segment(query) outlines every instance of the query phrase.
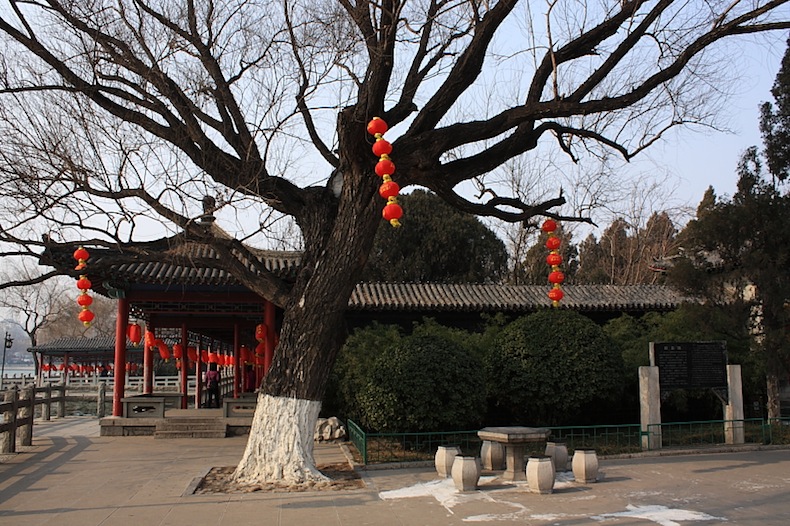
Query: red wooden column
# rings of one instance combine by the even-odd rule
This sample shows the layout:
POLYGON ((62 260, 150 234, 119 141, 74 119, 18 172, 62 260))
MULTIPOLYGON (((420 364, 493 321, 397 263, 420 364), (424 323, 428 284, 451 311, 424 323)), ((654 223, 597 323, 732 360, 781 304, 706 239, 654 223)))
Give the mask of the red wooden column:
POLYGON ((275 326, 276 322, 275 309, 275 305, 269 301, 266 301, 264 309, 264 321, 267 331, 265 343, 264 364, 264 375, 267 374, 272 362, 275 344, 275 326))
POLYGON ((113 401, 113 416, 122 416, 123 410, 121 401, 124 396, 126 373, 126 341, 127 323, 129 312, 129 304, 127 298, 121 298, 118 301, 116 328, 114 366, 113 371, 114 378, 113 401))
MULTIPOLYGON (((202 388, 202 365, 203 363, 201 350, 199 344, 198 349, 198 359, 195 365, 195 383, 194 404, 195 408, 201 408, 202 388)), ((209 351, 210 351, 214 348, 210 344, 209 351)), ((205 360, 206 365, 209 360, 205 360)), ((201 345, 202 343, 202 337, 201 339, 201 345)))
POLYGON ((240 351, 240 331, 238 323, 234 323, 233 336, 233 398, 239 398, 241 390, 242 375, 241 373, 242 369, 240 351))
MULTIPOLYGON (((144 371, 144 394, 153 394, 153 349, 148 344, 145 337, 143 339, 144 344, 143 347, 144 371)), ((145 331, 154 330, 150 323, 146 323, 145 331)))
POLYGON ((181 362, 181 367, 180 372, 182 392, 181 403, 181 409, 187 409, 188 405, 188 381, 189 377, 188 372, 188 367, 189 359, 187 355, 188 343, 188 332, 186 323, 183 323, 181 329, 181 336, 183 352, 181 362))

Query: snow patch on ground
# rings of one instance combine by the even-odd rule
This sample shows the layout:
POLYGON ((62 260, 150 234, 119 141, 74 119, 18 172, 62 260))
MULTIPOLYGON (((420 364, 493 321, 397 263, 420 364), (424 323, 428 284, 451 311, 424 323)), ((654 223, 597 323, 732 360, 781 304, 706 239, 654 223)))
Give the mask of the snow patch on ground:
MULTIPOLYGON (((457 505, 478 500, 498 502, 485 491, 460 492, 456 489, 451 478, 446 478, 427 482, 415 484, 415 485, 394 490, 380 492, 379 497, 384 500, 419 497, 432 497, 451 513, 453 513, 452 508, 457 505)), ((484 484, 493 480, 496 477, 490 476, 480 478, 479 484, 484 484)))
POLYGON ((645 519, 656 523, 662 526, 681 526, 677 521, 709 521, 713 520, 726 521, 726 518, 716 517, 700 512, 677 509, 673 509, 658 505, 648 506, 638 506, 628 505, 626 512, 610 513, 592 516, 591 519, 599 521, 624 517, 645 519))

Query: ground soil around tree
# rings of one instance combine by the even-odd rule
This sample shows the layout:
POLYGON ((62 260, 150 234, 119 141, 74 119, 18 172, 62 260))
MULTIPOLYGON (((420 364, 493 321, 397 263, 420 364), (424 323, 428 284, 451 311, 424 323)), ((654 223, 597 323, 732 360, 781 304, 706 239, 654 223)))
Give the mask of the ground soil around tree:
POLYGON ((333 491, 359 489, 364 488, 365 484, 358 473, 348 463, 317 465, 320 471, 330 479, 324 482, 311 482, 297 485, 286 483, 244 484, 238 483, 231 478, 236 466, 212 468, 197 487, 194 494, 218 494, 264 492, 292 492, 315 491, 333 491))

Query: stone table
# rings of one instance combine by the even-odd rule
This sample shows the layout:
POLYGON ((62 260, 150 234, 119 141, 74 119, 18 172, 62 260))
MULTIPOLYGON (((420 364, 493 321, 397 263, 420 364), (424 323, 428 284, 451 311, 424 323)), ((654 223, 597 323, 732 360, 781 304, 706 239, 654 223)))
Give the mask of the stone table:
POLYGON ((486 427, 477 432, 480 439, 501 443, 505 447, 506 469, 502 479, 509 481, 526 480, 526 465, 525 460, 527 443, 545 442, 550 434, 550 430, 546 428, 537 428, 517 426, 508 426, 506 427, 486 427))

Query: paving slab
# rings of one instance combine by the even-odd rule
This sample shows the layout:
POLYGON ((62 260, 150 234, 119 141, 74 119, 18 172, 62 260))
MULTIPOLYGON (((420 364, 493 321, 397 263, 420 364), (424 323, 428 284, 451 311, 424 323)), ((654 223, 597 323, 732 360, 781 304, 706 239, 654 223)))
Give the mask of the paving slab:
MULTIPOLYGON (((592 484, 576 484, 570 473, 558 474, 554 492, 548 496, 529 493, 525 482, 506 482, 493 472, 485 472, 478 492, 457 493, 449 479, 439 479, 430 467, 367 470, 361 472, 366 487, 355 490, 214 495, 195 495, 186 490, 194 480, 212 467, 236 465, 243 451, 247 438, 155 440, 151 437, 100 437, 98 419, 68 418, 35 424, 33 445, 0 459, 0 525, 27 526, 32 525, 83 526, 211 525, 230 526, 261 525, 465 525, 472 523, 554 525, 642 525, 679 526, 712 524, 785 526, 790 523, 790 449, 739 450, 735 452, 600 460, 600 481, 592 484)), ((315 452, 318 464, 341 462, 346 458, 338 444, 317 444, 315 452)))

